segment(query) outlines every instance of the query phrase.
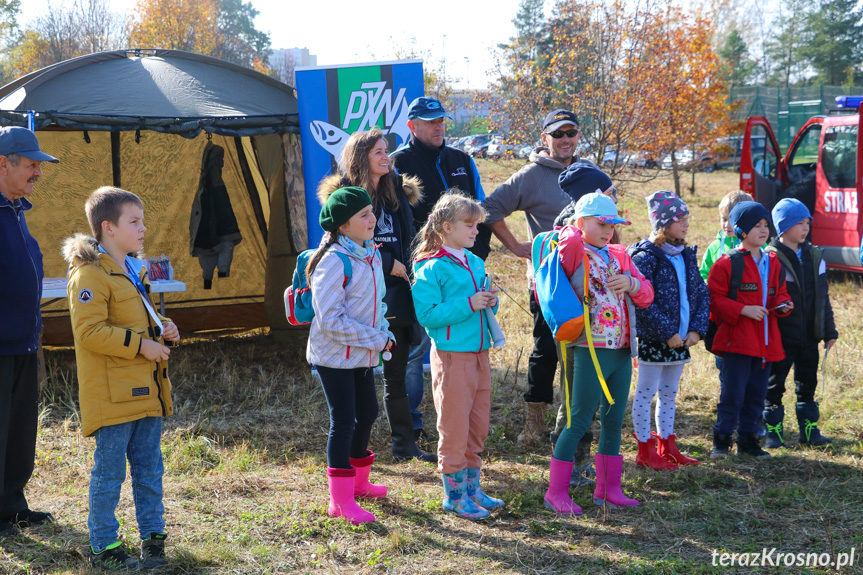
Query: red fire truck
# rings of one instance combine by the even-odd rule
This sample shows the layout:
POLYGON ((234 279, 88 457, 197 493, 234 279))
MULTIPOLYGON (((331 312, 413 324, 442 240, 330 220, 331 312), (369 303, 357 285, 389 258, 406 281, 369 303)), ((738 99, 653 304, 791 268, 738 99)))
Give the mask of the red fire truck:
POLYGON ((861 134, 859 110, 863 97, 842 96, 836 98, 837 112, 811 118, 800 128, 783 158, 768 119, 761 116, 750 117, 747 121, 740 164, 740 189, 750 194, 769 209, 781 198, 793 197, 804 203, 813 215, 810 238, 812 243, 824 248, 824 258, 830 267, 863 273, 861 261, 861 237, 863 233, 863 220, 859 216, 859 199, 863 190, 863 147, 860 143, 861 134))

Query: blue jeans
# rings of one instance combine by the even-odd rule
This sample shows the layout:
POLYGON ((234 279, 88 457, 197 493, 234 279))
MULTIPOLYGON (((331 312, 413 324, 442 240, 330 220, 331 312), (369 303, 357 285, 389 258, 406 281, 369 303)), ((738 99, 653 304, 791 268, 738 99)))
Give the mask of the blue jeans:
POLYGON ((405 380, 406 391, 409 398, 409 402, 414 429, 423 429, 422 415, 418 408, 422 401, 424 393, 424 378, 423 367, 425 356, 431 346, 431 341, 425 329, 421 330, 422 337, 421 342, 417 345, 411 347, 407 365, 405 380))
POLYGON ((162 417, 148 417, 131 422, 103 427, 95 432, 96 446, 89 490, 89 506, 88 527, 90 534, 90 545, 95 553, 99 553, 118 540, 119 524, 114 514, 119 501, 121 488, 126 476, 126 462, 128 458, 136 515, 141 539, 148 539, 152 533, 163 534, 165 530, 162 481, 164 469, 161 448, 162 417))

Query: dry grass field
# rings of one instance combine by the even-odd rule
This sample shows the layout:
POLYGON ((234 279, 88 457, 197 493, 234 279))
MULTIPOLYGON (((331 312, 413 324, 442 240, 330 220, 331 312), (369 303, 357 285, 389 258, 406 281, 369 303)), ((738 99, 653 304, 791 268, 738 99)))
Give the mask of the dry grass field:
MULTIPOLYGON (((643 503, 640 507, 605 512, 591 504, 592 489, 573 490, 574 500, 586 509, 583 519, 560 518, 541 505, 547 485, 550 448, 527 451, 514 445, 523 417, 527 357, 532 347, 531 318, 516 303, 527 308, 525 265, 497 244, 486 266, 514 301, 503 295, 499 319, 508 336, 506 348, 492 351, 493 381, 492 425, 482 473, 488 493, 505 498, 506 508, 477 524, 441 511, 441 480, 433 466, 421 463, 395 464, 389 455, 388 427, 383 415, 376 426, 370 447, 380 455, 372 475, 390 487, 388 499, 367 505, 379 520, 370 526, 356 527, 326 517, 325 447, 328 419, 324 395, 308 374, 301 340, 294 347, 277 344, 266 334, 184 343, 171 355, 176 415, 164 421, 165 499, 170 567, 162 572, 179 574, 372 573, 414 574, 729 573, 836 573, 836 567, 721 567, 715 553, 742 553, 774 548, 780 553, 855 553, 855 563, 841 573, 863 573, 863 325, 861 277, 831 273, 831 294, 841 337, 823 369, 818 395, 822 411, 821 428, 835 442, 827 449, 797 449, 796 437, 767 461, 734 457, 718 462, 707 460, 719 384, 711 356, 699 347, 685 370, 678 401, 677 433, 682 448, 702 459, 700 466, 662 473, 635 467, 630 421, 624 422, 624 489, 643 503)), ((87 491, 94 441, 80 436, 76 405, 77 387, 73 350, 61 349, 46 353, 50 379, 43 391, 36 471, 27 491, 33 508, 52 510, 58 522, 0 542, 0 573, 89 573, 84 554, 87 544, 87 491)), ((718 230, 717 204, 722 195, 736 187, 736 173, 698 174, 696 196, 685 196, 694 217, 689 239, 703 250, 718 230)), ((671 185, 667 173, 648 183, 623 183, 622 209, 635 224, 621 233, 628 245, 650 232, 643 196, 671 185)), ((136 550, 139 546, 130 489, 126 483, 119 510, 122 538, 136 550)), ((523 163, 479 161, 488 193, 523 163)), ((523 215, 510 217, 511 229, 524 238, 523 215)), ((434 428, 434 411, 429 399, 424 405, 427 427, 434 428)), ((792 409, 785 426, 797 428, 792 409)))

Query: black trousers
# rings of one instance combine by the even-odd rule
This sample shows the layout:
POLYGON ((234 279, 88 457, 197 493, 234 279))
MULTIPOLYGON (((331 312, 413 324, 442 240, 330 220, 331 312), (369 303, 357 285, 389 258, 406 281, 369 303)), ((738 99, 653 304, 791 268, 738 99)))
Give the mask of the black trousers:
POLYGON ((0 356, 0 478, 2 478, 2 494, 0 494, 0 519, 7 519, 29 508, 23 491, 34 470, 35 451, 38 421, 38 395, 37 358, 36 353, 25 355, 0 356))
POLYGON ((367 456, 367 449, 373 424, 379 412, 373 369, 369 368, 339 369, 317 366, 328 405, 330 416, 330 427, 327 445, 327 459, 329 468, 351 469, 349 458, 361 458, 367 456))
POLYGON ((553 403, 553 385, 558 363, 558 359, 555 340, 548 325, 544 319, 540 307, 536 302, 532 289, 529 293, 530 309, 534 318, 533 336, 534 340, 534 349, 529 357, 527 374, 528 388, 524 396, 525 401, 535 403, 553 403))
POLYGON ((795 389, 798 402, 813 402, 817 383, 817 375, 819 360, 819 349, 817 341, 810 344, 799 348, 785 350, 786 356, 783 360, 773 363, 769 380, 765 406, 782 405, 782 401, 786 388, 786 379, 793 366, 795 389))
POLYGON ((384 401, 400 399, 407 396, 405 381, 407 365, 411 347, 409 341, 410 327, 398 327, 390 326, 390 330, 396 338, 396 344, 391 351, 392 355, 391 359, 383 364, 384 382, 384 401))

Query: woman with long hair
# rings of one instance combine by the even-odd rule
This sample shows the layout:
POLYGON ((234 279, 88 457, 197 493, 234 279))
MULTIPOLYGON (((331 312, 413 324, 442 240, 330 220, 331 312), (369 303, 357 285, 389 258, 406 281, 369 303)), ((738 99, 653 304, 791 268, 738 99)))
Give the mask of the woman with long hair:
POLYGON ((419 333, 411 295, 410 278, 410 247, 416 233, 411 207, 421 199, 421 182, 415 177, 395 174, 391 167, 387 151, 387 142, 381 130, 376 127, 366 132, 358 132, 351 135, 346 144, 341 161, 342 173, 324 179, 318 187, 319 196, 345 186, 363 187, 370 195, 377 220, 373 241, 380 245, 386 288, 387 319, 396 341, 391 358, 384 363, 384 407, 391 428, 393 457, 396 462, 417 459, 429 462, 437 462, 436 454, 423 452, 417 446, 405 383, 406 369, 410 347, 419 333))

